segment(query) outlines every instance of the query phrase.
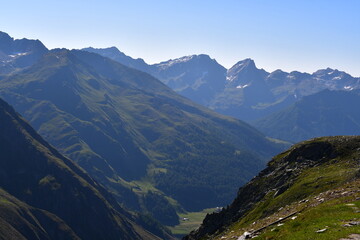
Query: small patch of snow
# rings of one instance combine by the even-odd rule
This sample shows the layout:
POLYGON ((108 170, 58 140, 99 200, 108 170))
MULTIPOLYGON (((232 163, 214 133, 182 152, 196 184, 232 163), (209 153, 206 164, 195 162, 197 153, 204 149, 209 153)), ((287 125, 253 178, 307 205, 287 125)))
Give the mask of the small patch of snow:
POLYGON ((226 80, 231 82, 232 81, 237 77, 234 76, 229 76, 231 77, 227 76, 226 79, 226 80))
POLYGON ((175 64, 187 62, 192 59, 195 55, 189 55, 191 56, 186 56, 176 59, 167 61, 167 62, 160 63, 159 66, 161 69, 165 69, 170 67, 175 64))
POLYGON ((350 86, 344 86, 344 89, 347 90, 353 90, 354 88, 350 86))
POLYGON ((243 89, 249 86, 249 84, 244 84, 246 85, 239 85, 235 88, 242 89, 243 89))
POLYGON ((26 55, 29 53, 27 52, 23 52, 25 53, 18 53, 10 55, 8 55, 9 57, 13 58, 26 55))

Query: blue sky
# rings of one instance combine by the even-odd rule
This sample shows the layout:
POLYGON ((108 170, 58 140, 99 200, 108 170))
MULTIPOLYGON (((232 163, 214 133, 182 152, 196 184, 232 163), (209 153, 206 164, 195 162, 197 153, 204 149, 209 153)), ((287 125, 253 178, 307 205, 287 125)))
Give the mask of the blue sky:
POLYGON ((229 68, 238 61, 248 57, 254 59, 258 67, 271 71, 279 68, 288 71, 296 70, 311 72, 321 68, 331 67, 346 71, 355 76, 360 76, 360 0, 223 0, 75 0, 24 0, 2 1, 0 12, 0 31, 4 31, 16 38, 25 38, 39 39, 49 48, 63 47, 70 48, 117 46, 120 50, 133 57, 141 57, 150 64, 187 55, 205 53, 216 59, 221 64, 229 68))

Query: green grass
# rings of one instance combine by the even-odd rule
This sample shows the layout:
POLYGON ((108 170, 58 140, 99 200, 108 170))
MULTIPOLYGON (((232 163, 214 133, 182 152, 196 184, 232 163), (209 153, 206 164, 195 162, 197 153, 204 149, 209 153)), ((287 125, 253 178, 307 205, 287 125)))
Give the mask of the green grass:
POLYGON ((1 197, 0 200, 0 205, 8 204, 6 205, 11 204, 12 204, 8 199, 4 198, 1 197))
POLYGON ((305 170, 297 179, 297 181, 286 191, 282 194, 274 198, 273 197, 274 192, 268 193, 261 202, 257 203, 256 207, 243 218, 237 225, 239 227, 253 222, 264 217, 282 207, 293 202, 301 200, 311 195, 314 195, 338 186, 342 184, 353 177, 356 173, 351 167, 351 165, 347 166, 343 163, 336 164, 332 164, 325 166, 321 166, 305 170))
POLYGON ((161 192, 153 186, 154 185, 147 181, 142 181, 138 180, 140 181, 132 181, 131 183, 133 184, 134 188, 133 187, 134 192, 139 193, 139 194, 146 193, 149 191, 157 192, 161 192))
POLYGON ((283 226, 277 227, 270 227, 256 239, 285 239, 303 240, 310 239, 329 240, 343 238, 341 237, 346 237, 351 234, 360 234, 360 225, 349 227, 342 226, 347 222, 355 219, 359 222, 359 213, 356 213, 352 206, 346 204, 352 203, 359 208, 360 206, 360 201, 352 201, 345 203, 344 199, 335 199, 317 207, 303 212, 299 217, 294 220, 287 221, 283 226), (327 228, 325 232, 321 233, 317 233, 316 230, 327 228))
MULTIPOLYGON (((345 223, 351 220, 359 221, 360 214, 358 213, 360 205, 359 196, 356 192, 359 188, 360 181, 355 179, 359 179, 358 151, 353 151, 358 148, 356 138, 350 139, 339 137, 328 139, 329 142, 334 143, 338 157, 324 161, 322 158, 317 166, 309 167, 302 170, 300 174, 288 179, 289 187, 281 195, 276 195, 277 189, 268 188, 259 190, 266 190, 266 195, 258 202, 241 218, 235 223, 231 225, 223 232, 218 234, 216 239, 223 237, 231 238, 242 235, 244 231, 252 231, 268 225, 281 217, 285 217, 291 213, 298 212, 295 220, 285 220, 283 226, 270 226, 256 239, 336 239, 360 232, 360 226, 344 227, 345 223), (352 195, 349 197, 338 193, 349 191, 346 189, 352 189, 352 195), (316 231, 324 228, 328 229, 323 233, 316 233, 316 231), (325 202, 320 204, 319 198, 324 198, 325 202), (299 202, 304 199, 308 202, 299 202), (332 193, 336 190, 337 194, 332 193), (346 204, 355 204, 355 206, 346 204)), ((254 186, 261 186, 276 179, 277 175, 267 175, 253 183, 254 186)), ((271 163, 272 167, 283 164, 284 159, 291 153, 291 150, 278 155, 271 163)), ((306 143, 323 141, 327 139, 319 138, 306 143)), ((294 168, 292 162, 288 163, 287 168, 294 168)))
POLYGON ((190 219, 187 221, 180 220, 180 224, 173 227, 169 227, 169 228, 174 235, 179 236, 183 236, 189 233, 199 227, 201 224, 206 215, 206 214, 214 212, 216 208, 209 208, 199 212, 190 212, 179 214, 179 215, 181 219, 186 218, 190 219))

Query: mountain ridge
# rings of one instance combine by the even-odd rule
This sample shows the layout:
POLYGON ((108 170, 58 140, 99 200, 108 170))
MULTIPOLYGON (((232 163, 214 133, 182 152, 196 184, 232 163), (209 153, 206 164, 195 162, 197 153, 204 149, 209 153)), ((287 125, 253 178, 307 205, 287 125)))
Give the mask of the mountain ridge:
MULTIPOLYGON (((207 60, 202 60, 203 63, 192 63, 194 58, 200 56, 207 56, 205 59, 210 59, 207 55, 192 55, 169 60, 157 64, 147 65, 149 67, 138 69, 149 73, 158 78, 178 93, 192 100, 217 112, 249 122, 254 121, 289 106, 303 97, 316 93, 325 89, 334 90, 346 90, 348 91, 360 88, 360 78, 353 77, 347 73, 334 69, 321 69, 311 74, 294 71, 288 73, 281 70, 276 70, 270 73, 262 69, 258 69, 255 64, 254 60, 248 58, 238 62, 229 69, 226 69, 214 60, 213 65, 206 63, 207 60)), ((116 60, 113 56, 104 54, 102 55, 116 60)), ((119 63, 127 64, 124 60, 119 63)))
POLYGON ((285 109, 281 110, 270 115, 253 123, 254 126, 269 136, 292 142, 297 142, 316 137, 325 136, 334 136, 342 134, 347 135, 360 135, 360 117, 357 108, 353 108, 353 104, 360 101, 359 90, 347 91, 336 91, 324 90, 320 92, 303 98, 285 109))

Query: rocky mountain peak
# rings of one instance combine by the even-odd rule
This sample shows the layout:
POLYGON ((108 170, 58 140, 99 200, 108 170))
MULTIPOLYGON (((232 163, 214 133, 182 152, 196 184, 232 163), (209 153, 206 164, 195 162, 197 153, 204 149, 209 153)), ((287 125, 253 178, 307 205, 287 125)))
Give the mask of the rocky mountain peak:
POLYGON ((101 51, 104 54, 108 55, 108 57, 113 56, 121 56, 125 57, 127 56, 116 47, 114 46, 107 48, 96 48, 90 47, 81 49, 81 50, 90 52, 94 52, 96 53, 101 51))
POLYGON ((10 37, 7 33, 0 31, 0 41, 3 41, 4 39, 7 40, 12 40, 14 39, 10 37))
POLYGON ((322 77, 332 74, 336 72, 340 72, 336 69, 328 68, 324 69, 320 69, 313 73, 312 75, 313 75, 317 77, 322 77))
POLYGON ((237 63, 227 71, 227 76, 226 78, 229 84, 229 86, 239 88, 243 88, 251 85, 255 83, 257 84, 258 83, 262 82, 269 73, 262 69, 258 69, 255 64, 255 63, 252 59, 248 58, 237 63))
POLYGON ((190 64, 197 64, 195 65, 202 64, 210 64, 216 62, 213 58, 212 60, 209 55, 204 54, 201 54, 197 55, 191 55, 182 57, 175 59, 171 59, 167 61, 166 61, 153 65, 160 69, 164 70, 177 65, 190 64))
POLYGON ((275 78, 282 77, 282 78, 287 76, 289 73, 285 72, 280 69, 278 69, 274 71, 269 74, 268 78, 275 78))
MULTIPOLYGON (((256 67, 255 63, 252 59, 248 58, 246 59, 245 59, 236 63, 235 65, 228 70, 228 75, 232 76, 235 75, 239 74, 241 72, 248 71, 246 72, 251 71, 258 70, 256 67)), ((229 78, 231 79, 227 79, 231 81, 234 79, 229 78)))
POLYGON ((128 67, 136 69, 147 72, 149 71, 149 66, 143 59, 139 58, 135 59, 127 55, 114 46, 107 48, 95 48, 91 47, 80 49, 83 51, 95 53, 105 57, 109 58, 118 62, 128 67))

